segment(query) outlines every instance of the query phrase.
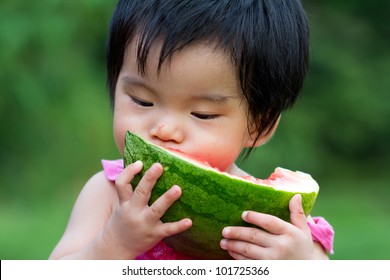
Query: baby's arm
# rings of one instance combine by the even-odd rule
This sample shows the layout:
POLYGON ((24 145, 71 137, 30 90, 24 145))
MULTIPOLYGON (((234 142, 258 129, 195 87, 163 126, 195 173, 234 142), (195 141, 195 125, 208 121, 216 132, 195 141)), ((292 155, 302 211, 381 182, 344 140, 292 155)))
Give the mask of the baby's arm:
POLYGON ((175 200, 179 198, 181 194, 180 188, 175 186, 159 198, 149 208, 148 203, 151 191, 156 181, 162 175, 162 165, 156 164, 147 171, 133 193, 130 183, 135 174, 139 173, 142 168, 142 164, 136 163, 126 167, 114 184, 107 181, 102 171, 91 178, 80 193, 73 210, 65 233, 50 256, 51 259, 132 259, 151 248, 165 237, 178 233, 187 229, 191 226, 191 221, 187 219, 171 223, 161 223, 160 218, 175 200))
POLYGON ((238 259, 328 259, 326 252, 317 242, 313 242, 310 230, 307 224, 307 220, 302 208, 300 196, 294 196, 290 202, 290 215, 291 223, 286 222, 274 216, 266 214, 250 211, 243 213, 243 219, 247 222, 253 224, 261 228, 241 227, 229 227, 224 229, 222 233, 225 239, 221 240, 221 247, 229 252, 233 258, 238 259))

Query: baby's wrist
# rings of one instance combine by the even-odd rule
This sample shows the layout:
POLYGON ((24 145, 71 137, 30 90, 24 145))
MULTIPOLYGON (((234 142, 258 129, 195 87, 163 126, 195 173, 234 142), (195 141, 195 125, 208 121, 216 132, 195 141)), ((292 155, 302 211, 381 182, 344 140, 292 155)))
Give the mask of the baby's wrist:
POLYGON ((99 241, 100 250, 105 259, 112 259, 121 260, 119 259, 128 260, 134 260, 138 254, 130 249, 125 244, 121 242, 121 237, 117 235, 113 229, 108 226, 106 226, 102 231, 100 235, 100 243, 99 241))

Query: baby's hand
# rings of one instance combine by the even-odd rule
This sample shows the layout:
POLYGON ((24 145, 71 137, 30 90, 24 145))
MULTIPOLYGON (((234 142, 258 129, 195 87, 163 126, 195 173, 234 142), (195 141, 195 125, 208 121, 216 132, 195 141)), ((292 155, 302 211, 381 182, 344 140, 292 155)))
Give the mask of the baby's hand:
POLYGON ((150 249, 165 237, 173 235, 183 231, 191 227, 192 223, 190 219, 183 219, 179 221, 170 223, 162 223, 160 219, 166 211, 181 195, 181 190, 179 186, 174 186, 159 198, 150 206, 148 204, 152 190, 157 180, 161 175, 163 171, 161 164, 155 163, 145 174, 134 191, 130 183, 134 176, 142 170, 142 162, 139 161, 127 166, 115 182, 119 200, 108 223, 107 231, 108 241, 118 247, 117 250, 130 258, 134 258, 138 255, 150 249))
POLYGON ((301 195, 295 195, 289 202, 291 224, 274 216, 266 214, 250 211, 243 212, 242 218, 247 222, 255 225, 261 228, 241 227, 225 227, 222 234, 225 239, 221 239, 221 248, 227 250, 232 257, 236 259, 266 259, 270 260, 275 259, 313 259, 313 243, 310 230, 307 224, 306 217, 302 208, 301 199, 301 195))

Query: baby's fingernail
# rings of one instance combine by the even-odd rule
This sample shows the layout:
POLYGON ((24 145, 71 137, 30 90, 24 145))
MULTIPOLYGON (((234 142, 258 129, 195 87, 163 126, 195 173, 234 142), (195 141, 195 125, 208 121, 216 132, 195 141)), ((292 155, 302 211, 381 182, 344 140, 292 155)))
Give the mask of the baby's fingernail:
POLYGON ((222 232, 222 235, 226 237, 228 237, 231 232, 231 228, 229 227, 225 227, 222 232))
POLYGON ((173 185, 169 191, 172 195, 176 195, 180 193, 181 191, 180 187, 176 185, 174 185, 174 187, 173 185))
POLYGON ((184 222, 185 226, 189 226, 188 227, 192 225, 192 220, 188 218, 186 218, 184 222))
POLYGON ((136 167, 142 167, 143 164, 142 161, 139 160, 137 161, 132 164, 136 167))
POLYGON ((220 242, 220 246, 222 249, 226 249, 227 245, 227 240, 226 239, 222 239, 220 242))
POLYGON ((248 211, 244 211, 242 214, 241 218, 244 220, 245 220, 248 214, 248 211))
POLYGON ((158 172, 159 168, 160 168, 158 163, 154 163, 150 168, 150 171, 154 173, 157 172, 158 172))

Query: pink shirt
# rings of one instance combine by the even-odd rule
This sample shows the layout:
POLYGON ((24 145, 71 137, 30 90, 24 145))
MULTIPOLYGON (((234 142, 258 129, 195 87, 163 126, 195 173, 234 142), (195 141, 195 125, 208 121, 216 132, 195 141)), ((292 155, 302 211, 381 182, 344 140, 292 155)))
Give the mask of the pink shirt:
MULTIPOLYGON (((320 217, 313 217, 314 223, 308 223, 309 228, 310 228, 313 240, 318 242, 325 248, 327 252, 333 254, 333 246, 334 232, 332 227, 324 218, 320 217)), ((164 243, 165 242, 160 241, 157 245, 148 251, 138 256, 136 259, 141 260, 187 260, 192 258, 176 252, 171 248, 164 243)), ((102 160, 103 169, 105 173, 106 177, 109 181, 115 181, 124 168, 123 159, 117 160, 102 160)))

